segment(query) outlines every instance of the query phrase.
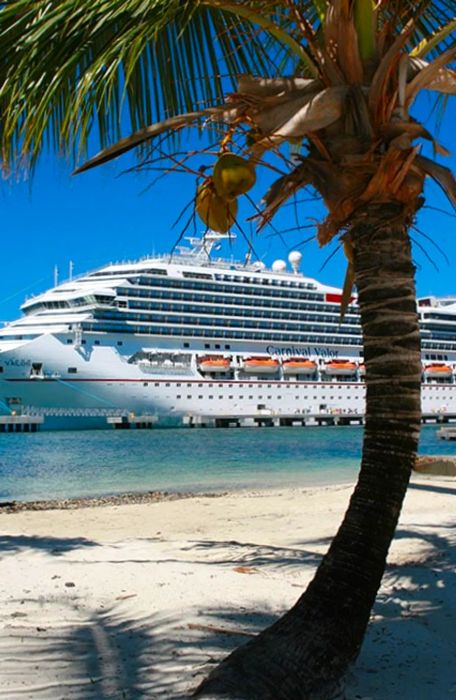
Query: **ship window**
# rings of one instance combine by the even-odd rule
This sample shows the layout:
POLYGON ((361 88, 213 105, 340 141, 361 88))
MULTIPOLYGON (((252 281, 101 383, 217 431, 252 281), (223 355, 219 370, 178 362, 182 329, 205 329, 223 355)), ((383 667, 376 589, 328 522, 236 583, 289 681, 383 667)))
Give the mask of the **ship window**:
POLYGON ((81 340, 81 345, 85 345, 86 344, 86 340, 84 339, 81 340))
POLYGON ((181 399, 181 395, 176 395, 177 400, 178 399, 181 399))
POLYGON ((213 399, 214 398, 213 395, 209 395, 208 397, 209 399, 213 399))
POLYGON ((205 349, 209 349, 210 348, 210 344, 209 343, 205 343, 204 345, 205 349))
POLYGON ((154 385, 155 387, 159 387, 159 383, 155 383, 154 385))
POLYGON ((187 395, 187 399, 191 399, 192 398, 191 395, 187 395))
POLYGON ((100 341, 99 340, 95 340, 94 343, 94 345, 100 345, 100 341))
POLYGON ((145 387, 149 386, 148 385, 148 382, 144 382, 143 385, 145 387))
POLYGON ((73 342, 73 340, 69 338, 68 338, 66 342, 68 343, 66 344, 72 344, 73 342))
POLYGON ((228 398, 229 399, 233 399, 233 395, 229 395, 228 398))
POLYGON ((120 346, 124 345, 123 344, 123 341, 117 341, 117 345, 120 346))
POLYGON ((4 369, 3 366, 0 366, 0 373, 3 373, 4 369))
POLYGON ((198 395, 198 399, 203 399, 203 395, 198 395))
POLYGON ((189 343, 187 342, 186 341, 183 345, 184 348, 189 348, 189 343))
POLYGON ((75 367, 69 367, 67 371, 69 375, 70 374, 76 374, 77 372, 77 368, 75 367))
POLYGON ((220 344, 215 344, 215 349, 220 349, 220 344))
POLYGON ((225 344, 225 349, 229 349, 231 348, 230 344, 225 344))
POLYGON ((245 396, 241 395, 240 394, 239 399, 243 399, 244 397, 245 396))

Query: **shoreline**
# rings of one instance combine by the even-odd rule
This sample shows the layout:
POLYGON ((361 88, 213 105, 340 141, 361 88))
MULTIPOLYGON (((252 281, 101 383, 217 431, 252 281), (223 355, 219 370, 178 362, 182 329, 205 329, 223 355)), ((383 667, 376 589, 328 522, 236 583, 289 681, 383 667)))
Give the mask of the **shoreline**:
MULTIPOLYGON (((153 490, 89 496, 79 496, 64 498, 21 500, 0 500, 0 514, 11 514, 26 511, 71 510, 112 506, 147 504, 171 501, 204 498, 219 498, 235 494, 242 495, 253 493, 272 493, 282 490, 294 490, 307 491, 311 490, 353 486, 357 479, 357 474, 351 479, 345 479, 338 482, 325 483, 286 485, 281 489, 276 485, 251 487, 225 488, 220 490, 200 491, 189 491, 153 490)), ((456 457, 445 455, 419 455, 411 476, 411 483, 417 478, 425 480, 435 478, 451 481, 456 474, 456 457)))
POLYGON ((0 501, 0 514, 11 514, 26 511, 72 510, 112 506, 148 504, 160 502, 182 500, 192 498, 218 498, 228 494, 227 491, 214 492, 166 491, 158 491, 130 492, 101 496, 85 496, 60 499, 40 499, 28 501, 15 500, 9 501, 0 501))

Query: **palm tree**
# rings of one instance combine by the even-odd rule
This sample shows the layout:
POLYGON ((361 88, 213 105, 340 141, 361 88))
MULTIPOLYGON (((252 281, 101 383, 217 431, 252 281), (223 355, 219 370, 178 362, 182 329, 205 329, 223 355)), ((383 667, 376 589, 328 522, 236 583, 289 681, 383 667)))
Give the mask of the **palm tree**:
POLYGON ((456 182, 448 169, 419 153, 418 139, 430 140, 438 154, 445 151, 409 112, 416 97, 425 88, 449 95, 456 93, 456 73, 448 66, 456 58, 454 5, 451 1, 285 0, 281 2, 225 0, 59 0, 55 2, 12 0, 0 10, 0 46, 3 81, 0 91, 2 154, 5 171, 19 163, 31 168, 46 144, 81 157, 94 128, 104 150, 78 170, 90 168, 139 145, 145 148, 158 135, 174 137, 186 125, 213 125, 219 135, 221 155, 234 149, 253 168, 261 168, 266 153, 281 153, 282 143, 302 144, 306 150, 266 192, 259 225, 268 222, 285 201, 303 187, 312 186, 322 195, 329 214, 317 227, 320 244, 341 236, 348 261, 345 304, 354 282, 357 287, 366 363, 366 419, 361 469, 346 515, 312 582, 293 608, 269 628, 225 659, 200 686, 195 695, 272 700, 332 697, 347 668, 357 657, 383 572, 416 455, 420 426, 420 342, 409 231, 423 202, 425 176, 433 177, 456 205, 456 182), (133 134, 112 145, 128 115, 133 134))

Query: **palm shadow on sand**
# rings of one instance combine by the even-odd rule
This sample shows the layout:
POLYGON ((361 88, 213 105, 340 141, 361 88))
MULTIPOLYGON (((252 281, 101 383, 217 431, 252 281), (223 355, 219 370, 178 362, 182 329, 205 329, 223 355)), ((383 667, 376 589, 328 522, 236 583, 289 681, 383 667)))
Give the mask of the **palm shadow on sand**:
MULTIPOLYGON (((197 609, 186 609, 184 619, 179 612, 163 615, 152 610, 140 618, 133 618, 127 600, 113 603, 110 608, 94 610, 80 601, 60 598, 45 604, 67 605, 61 624, 40 628, 25 620, 11 620, 0 639, 0 662, 9 684, 0 694, 9 700, 23 696, 26 687, 36 700, 55 698, 57 692, 69 700, 137 700, 141 698, 174 699, 189 697, 192 690, 223 656, 271 623, 284 611, 266 608, 251 610, 232 607, 214 608, 202 605, 197 609)), ((456 637, 454 630, 456 591, 456 536, 449 522, 443 536, 434 524, 398 528, 397 540, 419 540, 426 564, 402 549, 403 554, 388 565, 383 588, 380 592, 361 654, 348 680, 345 698, 373 697, 377 700, 395 700, 403 697, 403 688, 409 679, 426 700, 441 700, 454 694, 454 685, 449 675, 456 653, 456 637)), ((247 566, 253 569, 252 575, 263 576, 276 572, 280 587, 280 572, 287 568, 313 570, 318 564, 323 540, 309 539, 292 547, 281 548, 247 542, 198 540, 184 547, 186 564, 190 559, 208 566, 247 566)), ((97 543, 78 538, 71 539, 55 538, 1 537, 0 553, 15 553, 28 546, 55 555, 79 548, 94 547, 97 543)))

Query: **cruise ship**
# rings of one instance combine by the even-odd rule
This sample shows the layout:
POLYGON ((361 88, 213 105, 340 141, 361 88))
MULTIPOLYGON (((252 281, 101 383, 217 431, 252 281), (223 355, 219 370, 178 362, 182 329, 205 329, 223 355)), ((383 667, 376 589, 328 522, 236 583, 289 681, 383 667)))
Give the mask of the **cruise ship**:
MULTIPOLYGON (((340 319, 341 290, 305 276, 300 270, 301 254, 293 250, 286 261, 276 260, 268 270, 262 262, 236 262, 213 255, 228 236, 210 232, 199 238, 192 238, 172 256, 153 256, 133 262, 114 263, 70 280, 24 302, 21 317, 0 330, 0 410, 4 414, 42 416, 44 429, 104 427, 113 417, 150 416, 156 426, 179 426, 206 417, 279 416, 338 414, 363 415, 365 400, 363 352, 358 305, 353 297, 342 323, 340 319)), ((422 407, 425 414, 456 414, 456 297, 428 297, 418 301, 421 328, 423 375, 422 407)))

